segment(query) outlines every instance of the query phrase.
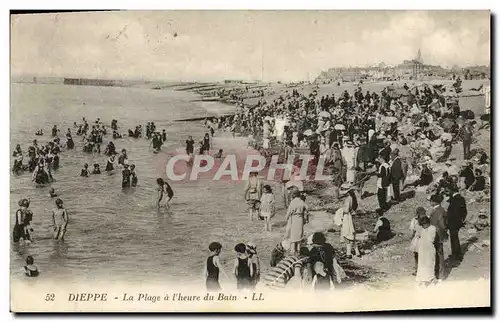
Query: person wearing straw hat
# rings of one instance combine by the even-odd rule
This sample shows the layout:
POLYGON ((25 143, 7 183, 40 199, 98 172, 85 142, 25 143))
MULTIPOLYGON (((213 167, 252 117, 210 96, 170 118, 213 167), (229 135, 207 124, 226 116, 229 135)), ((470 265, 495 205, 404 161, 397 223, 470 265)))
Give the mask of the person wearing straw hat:
POLYGON ((347 254, 348 258, 352 258, 352 249, 354 246, 355 255, 359 257, 361 256, 359 249, 356 242, 356 233, 352 217, 352 214, 356 212, 358 208, 358 203, 357 198, 354 191, 354 186, 348 183, 346 183, 341 186, 341 194, 346 195, 344 202, 342 223, 341 230, 341 242, 347 242, 347 254))

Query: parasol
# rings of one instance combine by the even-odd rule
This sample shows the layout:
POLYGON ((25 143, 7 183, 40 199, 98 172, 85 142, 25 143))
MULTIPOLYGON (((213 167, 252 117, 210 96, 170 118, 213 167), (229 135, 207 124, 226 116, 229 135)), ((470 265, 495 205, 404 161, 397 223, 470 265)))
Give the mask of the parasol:
POLYGON ((335 130, 345 130, 345 126, 342 124, 336 124, 334 127, 335 130))
POLYGON ((324 117, 329 118, 331 116, 329 112, 325 111, 323 111, 319 113, 320 118, 321 117, 324 117))
POLYGON ((399 120, 395 117, 391 116, 392 117, 386 117, 385 121, 390 124, 393 123, 397 123, 398 121, 399 120))
POLYGON ((306 136, 309 136, 313 134, 313 131, 310 129, 306 130, 303 134, 306 136))

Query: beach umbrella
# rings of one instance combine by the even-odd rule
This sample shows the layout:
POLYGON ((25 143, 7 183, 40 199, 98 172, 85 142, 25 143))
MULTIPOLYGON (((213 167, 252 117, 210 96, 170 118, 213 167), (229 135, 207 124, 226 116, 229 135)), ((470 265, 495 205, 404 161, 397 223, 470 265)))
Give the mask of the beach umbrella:
POLYGON ((329 112, 325 111, 323 111, 319 113, 320 118, 321 117, 325 117, 327 118, 331 116, 329 112))
POLYGON ((336 124, 334 127, 335 130, 345 130, 345 126, 342 124, 336 124))
POLYGON ((392 117, 387 117, 386 119, 386 123, 397 123, 398 121, 399 120, 395 117, 391 116, 392 117))
POLYGON ((306 130, 303 134, 306 136, 309 136, 313 134, 313 131, 310 129, 306 130))

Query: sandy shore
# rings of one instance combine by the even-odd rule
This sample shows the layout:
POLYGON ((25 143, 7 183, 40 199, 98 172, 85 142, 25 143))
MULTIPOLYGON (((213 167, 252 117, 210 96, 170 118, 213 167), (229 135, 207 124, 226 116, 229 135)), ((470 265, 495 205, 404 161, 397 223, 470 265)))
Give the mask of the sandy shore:
MULTIPOLYGON (((391 208, 386 214, 396 235, 391 240, 361 251, 365 253, 361 258, 356 258, 351 261, 344 261, 343 265, 349 277, 346 285, 362 283, 378 287, 386 287, 400 281, 405 283, 414 279, 411 275, 413 268, 413 255, 408 249, 411 238, 408 228, 417 206, 431 207, 425 193, 406 189, 407 200, 391 208)), ((269 103, 293 88, 304 94, 316 90, 319 96, 335 94, 337 96, 345 90, 352 93, 356 87, 354 83, 346 84, 305 85, 291 86, 280 84, 232 84, 212 83, 210 84, 184 84, 171 87, 176 90, 187 90, 197 93, 207 100, 219 100, 225 103, 232 103, 231 99, 214 97, 212 92, 222 89, 238 89, 250 87, 249 94, 244 95, 243 104, 254 104, 261 98, 269 103), (252 91, 264 90, 264 96, 255 95, 252 91)), ((465 252, 464 259, 460 266, 448 269, 449 277, 446 281, 486 279, 490 279, 490 247, 482 245, 482 241, 489 241, 490 235, 489 230, 471 234, 467 229, 461 229, 460 239, 465 252)), ((309 233, 320 230, 327 232, 327 237, 330 243, 339 248, 346 247, 340 243, 339 228, 334 226, 332 218, 334 211, 341 205, 331 197, 332 185, 307 182, 306 187, 308 192, 307 203, 318 211, 314 212, 312 221, 304 229, 309 233)), ((375 223, 374 215, 368 214, 378 207, 376 196, 376 179, 372 177, 364 187, 370 196, 360 201, 360 215, 354 218, 357 230, 372 230, 375 223)), ((256 234, 245 237, 256 242, 261 254, 268 255, 284 233, 284 225, 283 220, 285 209, 280 209, 274 223, 273 232, 256 234)), ((463 92, 459 100, 462 111, 468 109, 474 111, 477 120, 484 110, 484 97, 470 90, 490 81, 487 80, 472 80, 462 82, 463 92)), ((478 132, 472 148, 483 147, 490 155, 490 129, 478 132)), ((468 204, 469 217, 483 209, 490 214, 490 203, 482 203, 468 204)), ((385 82, 371 83, 363 84, 363 91, 378 92, 393 82, 385 82)), ((455 144, 452 154, 458 160, 462 160, 462 147, 455 144)), ((451 252, 449 241, 444 246, 446 258, 451 252)), ((449 84, 453 81, 437 80, 426 83, 449 84)), ((410 87, 419 82, 406 81, 410 87)), ((279 195, 281 191, 275 191, 275 195, 279 195)))

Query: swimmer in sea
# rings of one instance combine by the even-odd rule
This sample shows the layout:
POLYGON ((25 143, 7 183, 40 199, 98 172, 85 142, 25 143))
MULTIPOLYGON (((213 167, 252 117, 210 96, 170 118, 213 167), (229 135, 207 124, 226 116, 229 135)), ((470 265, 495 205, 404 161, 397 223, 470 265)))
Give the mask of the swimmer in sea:
POLYGON ((168 207, 170 206, 170 202, 174 195, 174 193, 170 185, 161 178, 157 178, 158 190, 158 195, 157 208, 160 208, 160 203, 163 199, 165 193, 166 193, 168 198, 166 202, 166 206, 168 207))
POLYGON ((167 139, 167 134, 165 129, 163 129, 162 132, 162 142, 165 143, 167 139))
POLYGON ((92 173, 92 174, 96 175, 94 174, 101 174, 100 168, 99 164, 96 163, 92 166, 94 167, 92 173))
POLYGON ((64 240, 64 236, 66 232, 68 221, 68 215, 66 210, 63 206, 63 202, 62 200, 58 198, 55 202, 56 206, 57 207, 53 209, 53 225, 54 231, 53 238, 57 240, 64 240))
POLYGON ((49 197, 54 198, 58 196, 58 194, 56 193, 54 188, 50 188, 49 193, 49 197))
POLYGON ((84 167, 81 171, 81 172, 80 176, 83 177, 88 177, 89 175, 89 171, 87 162, 86 164, 85 162, 84 167))
POLYGON ((126 149, 122 149, 121 154, 118 159, 118 164, 124 166, 127 164, 128 164, 128 158, 126 149))
POLYGON ((131 172, 127 163, 123 165, 124 169, 122 171, 122 188, 129 188, 130 186, 130 180, 131 172))
POLYGON ((36 277, 40 274, 36 265, 34 265, 34 260, 32 256, 27 256, 26 261, 26 266, 23 267, 23 270, 26 276, 31 277, 36 277))

